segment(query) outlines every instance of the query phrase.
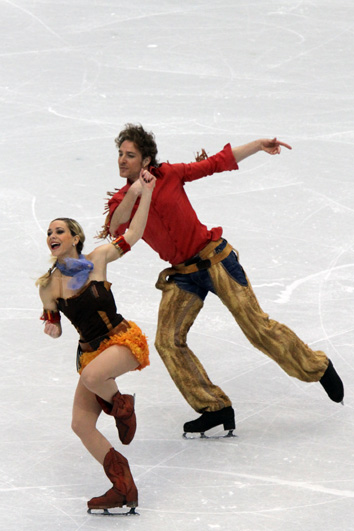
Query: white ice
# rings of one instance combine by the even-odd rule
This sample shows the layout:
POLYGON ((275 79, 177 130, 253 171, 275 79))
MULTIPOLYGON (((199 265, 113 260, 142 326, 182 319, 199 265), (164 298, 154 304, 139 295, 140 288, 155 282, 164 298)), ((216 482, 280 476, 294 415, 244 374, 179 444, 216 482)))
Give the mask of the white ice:
POLYGON ((353 418, 354 278, 354 135, 353 74, 354 4, 347 0, 269 0, 143 0, 129 1, 79 0, 4 0, 0 3, 1 221, 1 324, 2 352, 0 364, 0 528, 7 531, 132 529, 136 530, 343 531, 354 529, 354 422, 353 418), (101 468, 87 452, 70 428, 72 398, 77 380, 75 368, 76 331, 65 320, 63 337, 56 341, 43 334, 40 301, 33 281, 49 267, 45 233, 50 220, 58 216, 74 217, 82 223, 87 233, 86 251, 98 244, 94 237, 102 224, 106 192, 120 186, 114 138, 126 122, 139 122, 156 134, 161 160, 190 162, 202 147, 211 155, 229 142, 234 146, 261 137, 276 136, 294 146, 275 158, 260 153, 240 164, 240 171, 213 176, 186 187, 201 220, 209 226, 223 225, 225 236, 238 250, 264 311, 293 328, 312 348, 326 351, 345 382, 345 407, 331 402, 319 384, 306 384, 287 376, 279 367, 249 344, 220 301, 210 295, 189 336, 189 343, 204 364, 211 379, 228 393, 237 412, 237 439, 184 441, 182 423, 197 417, 175 387, 153 346, 160 294, 153 285, 164 264, 142 241, 122 260, 111 265, 109 274, 120 311, 145 329, 151 345, 151 366, 142 372, 125 375, 118 384, 124 392, 136 393, 138 432, 130 447, 119 448, 114 423, 107 415, 100 419, 100 428, 128 458, 139 489, 139 517, 123 520, 87 515, 86 501, 111 487, 101 468))

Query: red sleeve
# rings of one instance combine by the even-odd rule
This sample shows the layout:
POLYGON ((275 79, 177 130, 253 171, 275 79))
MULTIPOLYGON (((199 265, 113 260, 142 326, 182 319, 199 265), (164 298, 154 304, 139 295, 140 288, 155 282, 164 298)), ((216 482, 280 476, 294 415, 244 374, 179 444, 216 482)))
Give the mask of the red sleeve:
MULTIPOLYGON (((162 163, 160 167, 148 169, 158 178, 165 178, 166 168, 167 167, 171 179, 173 175, 183 182, 190 182, 212 174, 226 171, 237 170, 238 165, 233 155, 231 145, 227 144, 220 152, 201 161, 187 164, 183 163, 171 164, 162 163)), ((130 185, 126 185, 111 197, 108 203, 108 213, 105 226, 109 231, 110 221, 115 210, 123 199, 130 185)), ((134 205, 129 222, 121 224, 115 232, 115 236, 123 235, 129 226, 131 220, 136 212, 139 203, 139 199, 134 205)))
POLYGON ((230 144, 227 144, 220 152, 201 161, 187 164, 177 164, 173 165, 179 172, 184 182, 190 182, 215 173, 219 173, 225 171, 238 170, 238 165, 233 154, 232 149, 230 144))

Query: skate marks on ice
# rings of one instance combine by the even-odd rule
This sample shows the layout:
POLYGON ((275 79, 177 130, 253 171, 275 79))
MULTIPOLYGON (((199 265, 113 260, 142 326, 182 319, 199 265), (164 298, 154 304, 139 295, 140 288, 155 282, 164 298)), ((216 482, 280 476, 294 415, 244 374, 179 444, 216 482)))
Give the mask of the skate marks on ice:
POLYGON ((324 276, 325 278, 329 276, 333 271, 349 268, 353 268, 354 264, 344 264, 327 269, 312 274, 302 278, 298 279, 283 289, 278 297, 275 302, 280 304, 284 304, 288 303, 290 299, 293 292, 301 285, 309 281, 318 277, 324 276))

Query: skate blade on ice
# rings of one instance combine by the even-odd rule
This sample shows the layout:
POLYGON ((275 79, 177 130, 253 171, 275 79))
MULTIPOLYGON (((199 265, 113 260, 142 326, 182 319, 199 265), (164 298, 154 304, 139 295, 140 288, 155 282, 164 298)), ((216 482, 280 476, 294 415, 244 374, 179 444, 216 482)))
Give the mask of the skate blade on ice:
POLYGON ((115 517, 130 516, 139 516, 140 514, 136 511, 134 507, 133 507, 127 512, 110 512, 110 510, 106 509, 88 509, 88 513, 92 515, 101 516, 111 516, 115 517), (94 511, 98 511, 99 512, 94 512, 94 511))
POLYGON ((238 436, 233 433, 233 430, 229 430, 229 432, 225 435, 205 435, 205 432, 195 432, 196 434, 195 436, 193 435, 190 436, 187 434, 191 432, 184 432, 182 436, 186 439, 216 439, 231 438, 235 438, 238 436))

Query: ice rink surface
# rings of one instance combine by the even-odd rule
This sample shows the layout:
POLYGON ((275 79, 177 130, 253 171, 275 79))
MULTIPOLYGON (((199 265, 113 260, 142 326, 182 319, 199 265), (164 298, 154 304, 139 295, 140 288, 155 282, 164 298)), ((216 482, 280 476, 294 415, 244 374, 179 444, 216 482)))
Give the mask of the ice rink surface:
POLYGON ((9 531, 144 530, 209 531, 346 531, 354 529, 354 361, 354 156, 353 53, 354 4, 348 0, 261 1, 143 0, 129 1, 79 0, 2 0, 0 4, 1 51, 0 59, 1 159, 1 322, 2 352, 0 364, 0 528, 9 531), (126 375, 118 382, 122 391, 136 394, 138 429, 134 443, 121 449, 113 421, 106 415, 99 420, 102 431, 128 458, 139 490, 140 516, 123 520, 87 515, 86 501, 111 487, 101 468, 88 454, 70 428, 72 399, 77 380, 75 368, 76 332, 64 317, 62 337, 56 341, 43 334, 40 302, 34 280, 49 268, 49 253, 45 243, 47 224, 56 216, 74 217, 86 228, 86 252, 98 244, 94 236, 102 225, 106 192, 122 185, 118 174, 114 138, 126 122, 138 122, 155 133, 161 161, 190 162, 203 147, 211 156, 229 142, 234 146, 259 138, 276 136, 294 147, 273 158, 261 152, 240 164, 240 171, 216 175, 186 186, 200 219, 210 227, 223 225, 225 237, 236 247, 262 306, 271 317, 287 324, 312 348, 326 351, 345 383, 345 408, 330 401, 319 383, 306 384, 287 376, 277 365, 249 344, 220 301, 210 294, 189 336, 189 343, 204 364, 211 379, 228 393, 236 410, 237 438, 229 440, 183 440, 182 423, 197 417, 174 386, 153 345, 160 294, 154 286, 159 271, 167 266, 141 241, 130 254, 110 266, 109 274, 120 312, 137 322, 148 335, 151 348, 151 366, 142 372, 126 375))

